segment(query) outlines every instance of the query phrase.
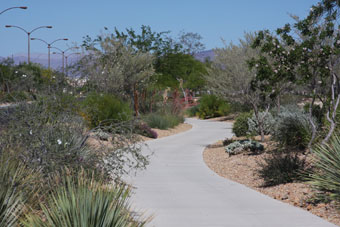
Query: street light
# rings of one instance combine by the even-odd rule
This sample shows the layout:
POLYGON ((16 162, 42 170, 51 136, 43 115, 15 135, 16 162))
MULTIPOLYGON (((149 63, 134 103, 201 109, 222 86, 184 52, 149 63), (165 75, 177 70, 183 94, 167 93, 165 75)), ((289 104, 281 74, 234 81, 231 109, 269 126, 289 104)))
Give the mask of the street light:
MULTIPOLYGON (((60 53, 62 56, 62 63, 63 75, 65 72, 65 67, 64 62, 65 52, 69 51, 67 50, 75 49, 79 49, 79 47, 72 47, 68 48, 65 50, 64 51, 59 48, 54 47, 50 47, 57 50, 61 52, 60 53)), ((53 54, 58 54, 57 52, 53 52, 53 54)))
POLYGON ((11 28, 12 27, 17 28, 25 32, 28 36, 28 65, 30 62, 30 37, 31 33, 32 33, 37 30, 43 28, 49 28, 49 29, 53 27, 51 26, 41 26, 34 29, 30 31, 27 31, 21 27, 13 25, 8 25, 4 26, 7 28, 11 28))
POLYGON ((50 70, 50 49, 52 44, 58 41, 62 41, 61 40, 67 41, 69 39, 65 38, 57 39, 50 43, 47 43, 46 41, 39 38, 31 38, 31 40, 38 40, 43 42, 47 45, 48 51, 48 67, 50 70))
POLYGON ((66 76, 68 76, 68 57, 70 57, 72 55, 78 54, 76 55, 82 54, 78 52, 75 53, 72 53, 66 56, 65 57, 65 62, 66 72, 66 76))
POLYGON ((21 9, 25 9, 26 11, 27 7, 26 6, 23 6, 19 7, 11 7, 4 10, 0 12, 0 15, 9 10, 14 9, 18 9, 16 8, 21 9))

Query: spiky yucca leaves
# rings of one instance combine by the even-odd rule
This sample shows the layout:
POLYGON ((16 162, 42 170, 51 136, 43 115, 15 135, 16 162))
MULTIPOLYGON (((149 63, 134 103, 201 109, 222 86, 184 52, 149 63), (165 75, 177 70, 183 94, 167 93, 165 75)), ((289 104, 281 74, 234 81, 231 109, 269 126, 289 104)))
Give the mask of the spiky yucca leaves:
POLYGON ((318 192, 317 196, 321 199, 327 201, 335 201, 340 206, 340 139, 338 136, 334 136, 329 142, 328 144, 324 145, 317 146, 313 151, 314 157, 314 164, 315 170, 308 177, 309 182, 318 192))
POLYGON ((0 227, 7 227, 16 226, 18 219, 22 214, 24 206, 24 202, 31 206, 36 205, 34 201, 37 201, 39 191, 37 189, 39 188, 38 184, 37 179, 39 179, 38 174, 28 169, 21 163, 16 160, 12 159, 9 154, 4 152, 0 154, 0 227))
POLYGON ((130 188, 123 184, 109 185, 105 185, 101 182, 96 180, 83 172, 76 176, 64 176, 55 180, 60 181, 59 186, 51 194, 47 200, 46 204, 42 205, 43 217, 32 214, 26 216, 26 220, 23 221, 24 226, 35 227, 108 227, 135 227, 144 225, 146 221, 139 221, 138 219, 130 209, 129 204, 130 188))

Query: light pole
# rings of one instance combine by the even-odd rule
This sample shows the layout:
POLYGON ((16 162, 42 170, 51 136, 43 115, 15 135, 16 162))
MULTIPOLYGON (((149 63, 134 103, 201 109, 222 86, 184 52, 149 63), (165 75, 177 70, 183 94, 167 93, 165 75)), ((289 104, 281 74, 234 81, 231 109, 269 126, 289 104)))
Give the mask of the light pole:
POLYGON ((25 9, 26 11, 27 7, 26 6, 22 6, 20 7, 11 7, 4 10, 0 12, 0 15, 9 10, 14 9, 25 9))
POLYGON ((51 26, 41 26, 34 29, 30 31, 27 31, 21 27, 13 25, 7 25, 4 27, 8 28, 12 28, 11 27, 17 28, 23 31, 27 34, 28 38, 28 65, 30 62, 30 37, 31 33, 32 33, 37 30, 43 28, 49 28, 49 29, 53 27, 51 26))
POLYGON ((31 40, 38 40, 43 42, 47 45, 48 51, 48 67, 50 70, 50 50, 52 46, 51 45, 56 42, 59 41, 63 40, 66 41, 69 39, 65 38, 57 39, 50 43, 47 43, 46 41, 39 38, 31 38, 31 40))
POLYGON ((75 55, 75 54, 79 55, 81 53, 75 52, 77 53, 72 53, 66 56, 65 57, 65 62, 66 72, 66 76, 68 76, 68 57, 72 56, 70 55, 75 55))
MULTIPOLYGON (((62 70, 64 75, 65 71, 65 66, 64 62, 65 52, 67 52, 69 50, 73 49, 77 49, 80 47, 72 47, 68 48, 65 50, 64 51, 59 48, 54 47, 50 47, 59 51, 60 51, 60 52, 62 56, 62 70)), ((58 54, 55 52, 53 52, 53 54, 58 54)))

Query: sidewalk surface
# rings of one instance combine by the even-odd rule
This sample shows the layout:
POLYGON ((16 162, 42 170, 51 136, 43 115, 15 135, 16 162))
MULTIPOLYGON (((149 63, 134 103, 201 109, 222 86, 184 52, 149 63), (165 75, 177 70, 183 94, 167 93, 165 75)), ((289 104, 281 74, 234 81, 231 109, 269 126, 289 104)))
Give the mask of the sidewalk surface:
POLYGON ((149 165, 146 170, 126 179, 130 183, 136 187, 135 192, 131 199, 133 207, 148 215, 153 214, 154 220, 147 226, 166 227, 197 227, 201 226, 210 227, 240 226, 245 227, 251 226, 256 227, 319 227, 336 226, 308 212, 271 198, 237 183, 228 180, 217 175, 206 166, 203 160, 202 152, 206 146, 227 137, 231 137, 231 124, 220 122, 206 121, 194 119, 187 119, 187 123, 193 124, 193 128, 189 131, 172 136, 147 142, 149 149, 145 148, 144 152, 154 152, 149 165))

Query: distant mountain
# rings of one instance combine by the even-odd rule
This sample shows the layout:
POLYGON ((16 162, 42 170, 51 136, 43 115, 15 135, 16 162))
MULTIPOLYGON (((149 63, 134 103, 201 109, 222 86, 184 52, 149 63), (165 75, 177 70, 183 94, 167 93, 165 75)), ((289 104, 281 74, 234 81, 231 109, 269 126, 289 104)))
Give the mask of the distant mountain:
POLYGON ((211 61, 213 60, 215 55, 213 50, 207 50, 205 51, 199 52, 195 54, 194 53, 194 57, 198 60, 202 62, 205 62, 207 60, 211 61))
MULTIPOLYGON (((40 64, 45 67, 48 67, 48 55, 44 53, 32 53, 30 57, 32 62, 40 64)), ((62 60, 61 55, 51 55, 51 61, 50 59, 51 67, 51 68, 56 69, 61 69, 62 67, 62 60)), ((18 53, 11 56, 8 56, 8 58, 12 58, 13 59, 15 64, 19 64, 25 62, 27 62, 27 53, 18 53)), ((79 60, 79 56, 75 55, 71 55, 73 56, 68 57, 68 65, 69 65, 73 64, 79 60)), ((0 57, 0 61, 1 61, 5 59, 4 57, 0 57)), ((66 67, 66 62, 64 62, 64 63, 66 67)))

